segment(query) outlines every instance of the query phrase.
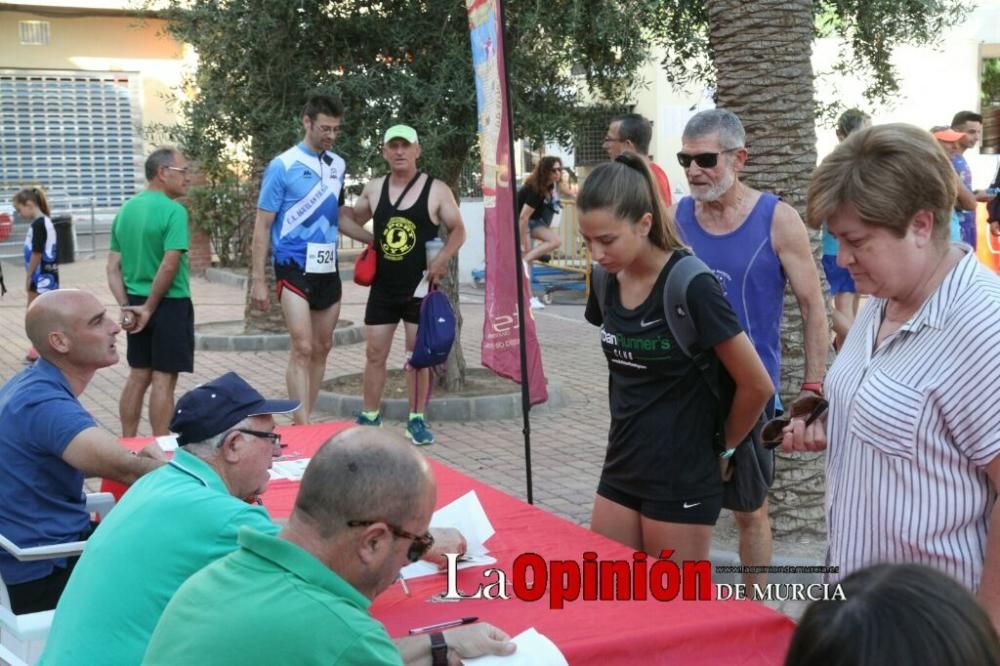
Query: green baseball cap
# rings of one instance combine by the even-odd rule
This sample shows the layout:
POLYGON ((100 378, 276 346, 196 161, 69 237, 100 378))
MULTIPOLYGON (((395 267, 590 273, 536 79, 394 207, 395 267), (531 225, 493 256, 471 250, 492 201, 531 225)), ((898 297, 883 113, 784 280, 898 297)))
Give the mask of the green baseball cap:
POLYGON ((407 125, 400 124, 391 127, 385 132, 383 144, 387 144, 394 139, 402 139, 412 144, 419 144, 416 130, 407 125))

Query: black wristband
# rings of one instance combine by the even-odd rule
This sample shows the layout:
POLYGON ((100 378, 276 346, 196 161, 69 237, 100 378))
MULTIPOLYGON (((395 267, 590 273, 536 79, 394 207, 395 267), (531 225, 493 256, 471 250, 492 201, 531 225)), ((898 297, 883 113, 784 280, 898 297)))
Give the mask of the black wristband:
POLYGON ((431 648, 432 666, 447 666, 448 662, 448 648, 443 632, 434 632, 430 634, 431 648))

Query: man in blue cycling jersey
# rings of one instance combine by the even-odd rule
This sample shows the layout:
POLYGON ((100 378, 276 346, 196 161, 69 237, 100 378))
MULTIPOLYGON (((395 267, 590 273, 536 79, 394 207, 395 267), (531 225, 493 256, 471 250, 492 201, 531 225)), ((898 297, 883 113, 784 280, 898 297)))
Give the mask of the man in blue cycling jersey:
POLYGON ((294 415, 295 423, 308 423, 324 374, 327 358, 333 344, 333 333, 339 316, 342 289, 337 260, 338 228, 350 237, 368 243, 373 236, 354 222, 352 211, 342 206, 346 161, 331 150, 341 128, 343 109, 339 101, 328 95, 316 94, 307 99, 302 118, 305 134, 302 141, 272 160, 264 175, 259 196, 252 248, 251 301, 254 307, 267 311, 269 302, 265 276, 265 264, 270 247, 273 255, 277 294, 291 339, 291 347, 286 377, 289 397, 302 403, 294 415))

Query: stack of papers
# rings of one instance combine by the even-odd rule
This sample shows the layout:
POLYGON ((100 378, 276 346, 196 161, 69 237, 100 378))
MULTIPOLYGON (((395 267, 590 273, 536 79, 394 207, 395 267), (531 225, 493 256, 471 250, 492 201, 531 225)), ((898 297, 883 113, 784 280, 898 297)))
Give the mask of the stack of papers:
POLYGON ((177 435, 173 434, 163 436, 158 436, 155 440, 159 447, 165 452, 173 452, 178 448, 177 435))
MULTIPOLYGON (((474 490, 470 492, 435 512, 432 517, 429 527, 438 528, 450 527, 458 529, 466 539, 467 545, 466 553, 458 562, 458 569, 496 564, 496 559, 490 556, 485 543, 495 532, 474 490)), ((442 571, 433 564, 423 561, 419 561, 403 568, 400 573, 402 578, 407 579, 436 574, 442 571)))
POLYGON ((274 462, 269 472, 271 481, 282 479, 293 481, 300 481, 311 458, 298 459, 274 462))
POLYGON ((529 628, 511 640, 518 646, 516 652, 508 656, 486 656, 475 658, 464 658, 462 662, 468 666, 569 666, 566 658, 551 640, 533 628, 529 628))

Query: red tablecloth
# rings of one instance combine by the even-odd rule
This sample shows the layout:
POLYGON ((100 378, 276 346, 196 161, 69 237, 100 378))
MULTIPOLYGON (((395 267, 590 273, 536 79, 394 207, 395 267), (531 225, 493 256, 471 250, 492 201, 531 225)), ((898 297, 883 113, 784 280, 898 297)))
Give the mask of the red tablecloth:
MULTIPOLYGON (((465 600, 454 602, 431 602, 427 600, 447 589, 444 574, 409 580, 409 598, 397 583, 377 598, 371 613, 385 624, 392 636, 406 635, 408 628, 473 615, 497 625, 513 636, 532 626, 555 641, 571 665, 656 664, 781 664, 794 626, 787 617, 753 601, 568 601, 562 610, 550 609, 547 596, 536 602, 523 602, 512 595, 510 600, 465 600)), ((497 532, 486 544, 510 580, 513 560, 521 553, 536 552, 549 561, 559 559, 581 562, 584 551, 595 551, 601 559, 632 559, 632 551, 628 548, 510 496, 432 460, 438 483, 438 506, 444 505, 474 489, 497 532)), ((283 452, 290 457, 310 457, 328 438, 351 424, 349 422, 278 428, 289 447, 283 452)), ((261 499, 276 519, 289 516, 299 483, 282 480, 272 482, 261 499)), ((495 581, 496 577, 483 578, 483 567, 458 572, 458 590, 473 592, 479 584, 495 581)), ((129 448, 141 448, 149 439, 126 441, 129 448)))

